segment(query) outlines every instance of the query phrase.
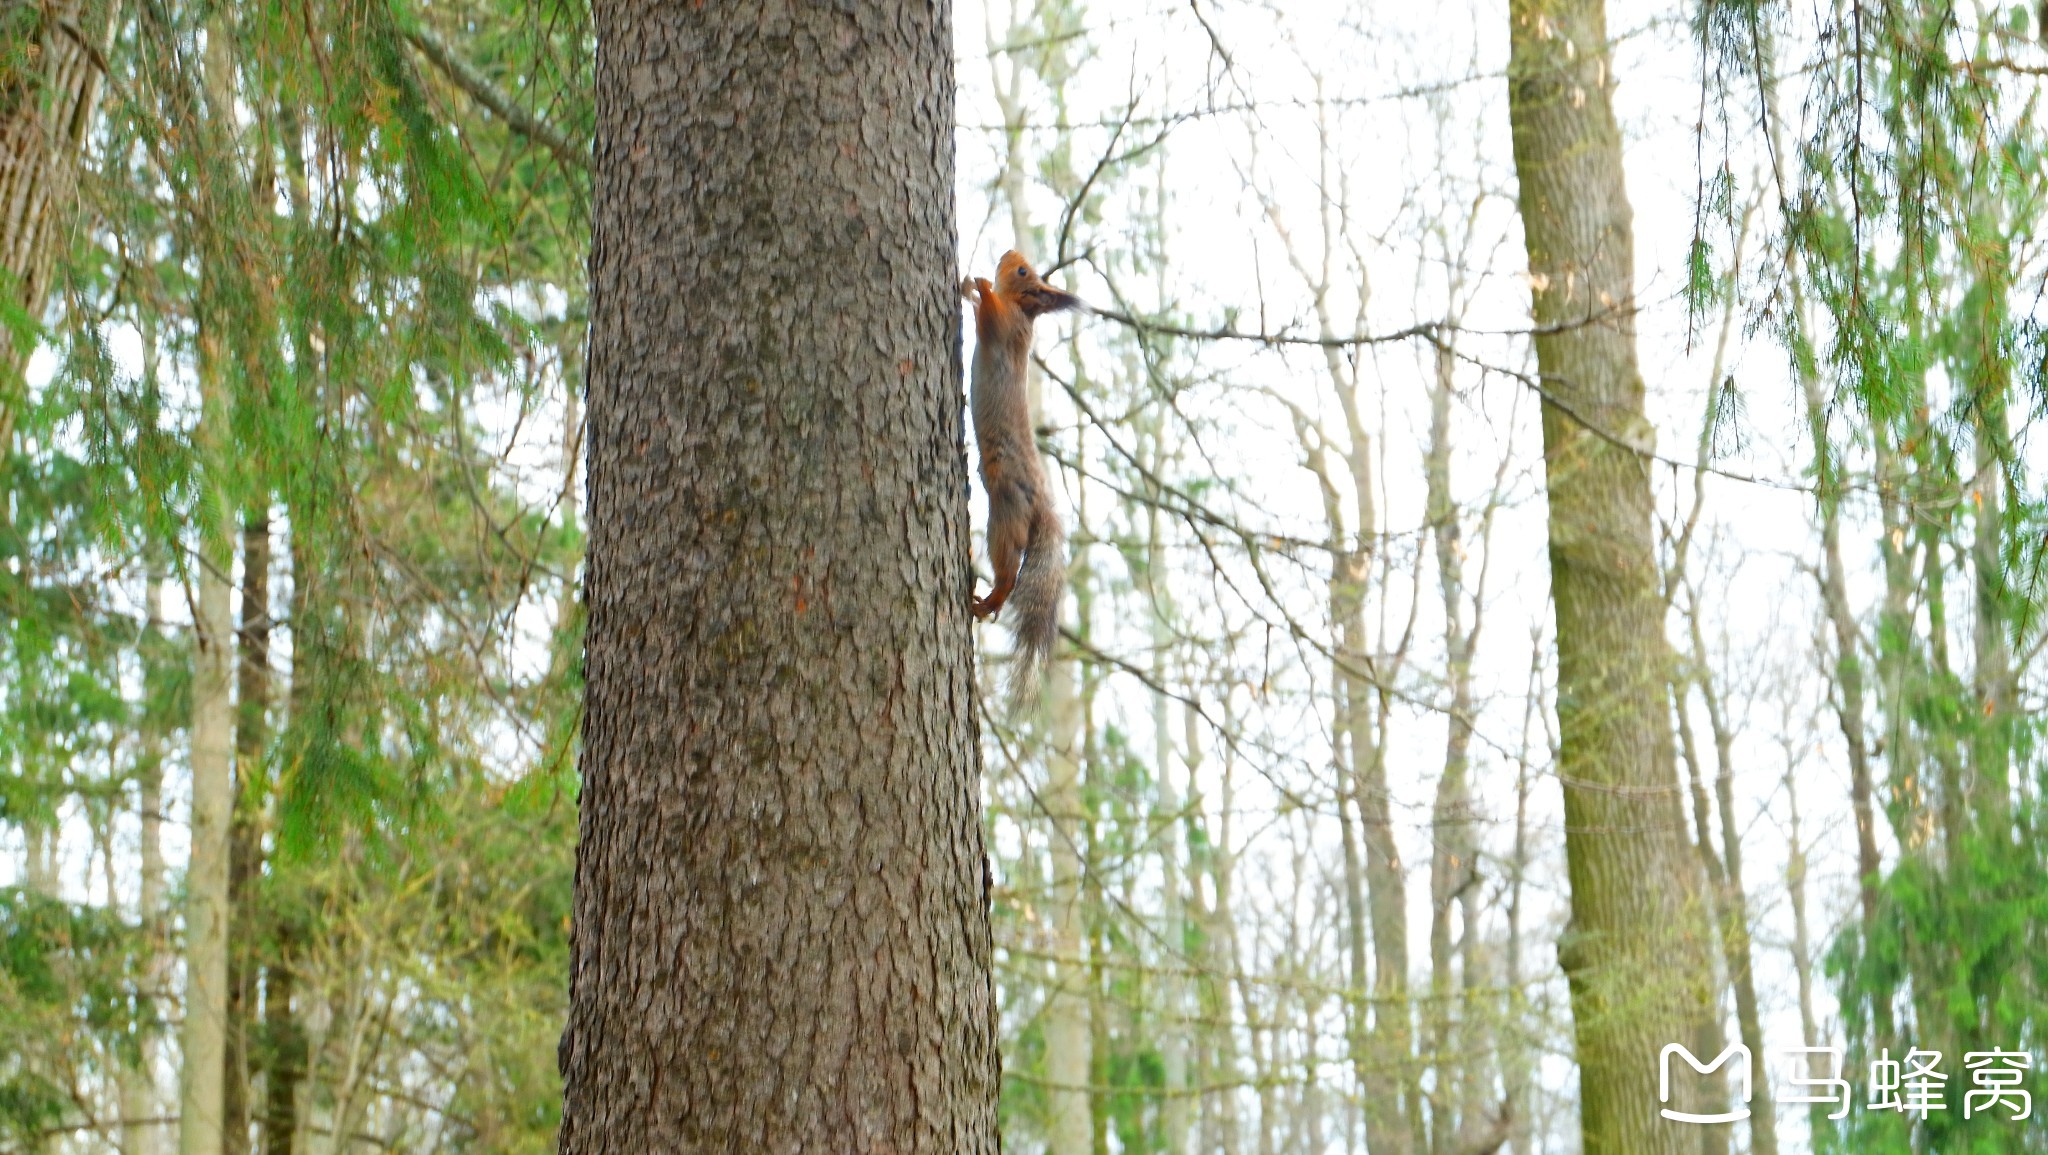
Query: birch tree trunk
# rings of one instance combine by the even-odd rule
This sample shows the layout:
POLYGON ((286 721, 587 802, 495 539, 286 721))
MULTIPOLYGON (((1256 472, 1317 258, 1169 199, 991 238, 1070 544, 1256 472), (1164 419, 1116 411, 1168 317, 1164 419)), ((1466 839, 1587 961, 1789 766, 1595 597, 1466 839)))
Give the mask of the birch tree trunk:
POLYGON ((566 1084, 561 1151, 995 1152, 998 1057, 978 773, 953 195, 953 90, 949 4, 675 5, 609 0, 595 7, 597 118, 588 411, 588 680, 569 1021, 559 1051, 566 1084))
POLYGON ((1633 241, 1619 133, 1610 103, 1612 80, 1603 0, 1513 0, 1511 7, 1510 116, 1536 323, 1549 508, 1548 531, 1558 655, 1559 776, 1563 785, 1572 919, 1558 948, 1572 991, 1585 1155, 1662 1155, 1698 1146, 1697 1129, 1659 1116, 1658 1069, 1661 1047, 1694 1039, 1707 1016, 1711 961, 1696 865, 1685 843, 1664 687, 1669 664, 1651 525, 1652 495, 1646 454, 1651 441, 1633 337, 1633 241))

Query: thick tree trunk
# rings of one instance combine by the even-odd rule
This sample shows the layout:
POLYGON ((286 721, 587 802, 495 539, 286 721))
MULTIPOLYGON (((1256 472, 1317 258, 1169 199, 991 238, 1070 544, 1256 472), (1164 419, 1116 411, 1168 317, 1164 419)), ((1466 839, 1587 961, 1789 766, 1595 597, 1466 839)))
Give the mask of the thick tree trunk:
MULTIPOLYGON (((77 163, 89 134, 104 79, 94 57, 107 38, 113 5, 82 0, 61 0, 41 6, 31 62, 39 66, 35 75, 10 84, 0 79, 0 273, 5 273, 5 304, 40 322, 62 240, 71 227, 77 180, 77 163)), ((18 401, 19 375, 31 349, 16 348, 11 327, 0 325, 0 445, 6 444, 18 401)))
POLYGON ((1565 787, 1566 839, 1572 915, 1558 954, 1571 984, 1580 1079, 1583 1150, 1589 1155, 1661 1155, 1698 1147, 1697 1129, 1659 1116, 1658 1071, 1661 1047, 1694 1039, 1707 1015, 1711 960, 1696 865, 1686 847, 1665 695, 1668 656, 1651 528, 1650 439, 1633 336, 1633 242, 1619 134, 1610 103, 1612 79, 1603 0, 1515 0, 1511 5, 1510 117, 1538 335, 1535 340, 1542 382, 1551 568, 1558 651, 1559 776, 1565 787))
POLYGON ((674 5, 608 0, 594 10, 598 44, 589 427, 588 683, 569 1024, 562 1039, 564 1155, 603 1151, 995 1152, 999 1068, 978 776, 952 170, 953 94, 949 5, 674 5))

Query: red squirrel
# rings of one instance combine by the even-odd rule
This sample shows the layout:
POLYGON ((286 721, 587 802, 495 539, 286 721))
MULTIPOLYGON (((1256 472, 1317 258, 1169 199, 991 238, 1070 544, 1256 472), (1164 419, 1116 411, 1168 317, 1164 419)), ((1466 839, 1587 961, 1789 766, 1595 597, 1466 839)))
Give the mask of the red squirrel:
POLYGON ((1017 661, 1012 686, 1020 701, 1034 694, 1040 670, 1056 639, 1065 576, 1064 533, 1036 445, 1025 386, 1035 319, 1045 313, 1076 308, 1081 300, 1046 284, 1019 253, 1010 250, 1001 257, 995 281, 969 277, 961 291, 974 302, 977 341, 971 377, 971 408, 981 460, 980 470, 989 504, 987 540, 995 584, 988 596, 971 603, 976 618, 990 618, 1010 603, 1017 661))

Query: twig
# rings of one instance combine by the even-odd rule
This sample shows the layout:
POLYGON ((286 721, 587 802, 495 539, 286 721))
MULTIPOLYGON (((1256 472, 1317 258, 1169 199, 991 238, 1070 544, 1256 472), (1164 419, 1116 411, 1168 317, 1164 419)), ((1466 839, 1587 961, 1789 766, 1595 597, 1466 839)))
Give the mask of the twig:
POLYGON ((489 110, 512 130, 543 145, 565 164, 586 172, 591 168, 590 148, 577 144, 559 129, 521 107, 474 66, 462 58, 434 31, 421 27, 405 31, 404 35, 438 70, 460 89, 489 110))

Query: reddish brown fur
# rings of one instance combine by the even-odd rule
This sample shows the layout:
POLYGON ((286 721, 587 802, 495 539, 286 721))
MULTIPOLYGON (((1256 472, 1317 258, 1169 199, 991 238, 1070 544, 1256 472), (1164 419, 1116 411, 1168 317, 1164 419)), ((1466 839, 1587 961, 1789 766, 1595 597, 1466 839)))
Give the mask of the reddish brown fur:
POLYGON ((1021 661, 1019 689, 1026 689, 1029 672, 1048 652, 1057 635, 1058 604, 1064 587, 1064 537, 1034 441, 1025 382, 1035 317, 1080 305, 1077 298, 1047 285, 1014 250, 1001 258, 995 280, 972 278, 963 284, 963 294, 974 300, 977 342, 973 365, 972 406, 984 485, 989 499, 988 548, 996 582, 988 596, 972 602, 977 618, 994 617, 1015 594, 1019 607, 1015 628, 1021 661))

